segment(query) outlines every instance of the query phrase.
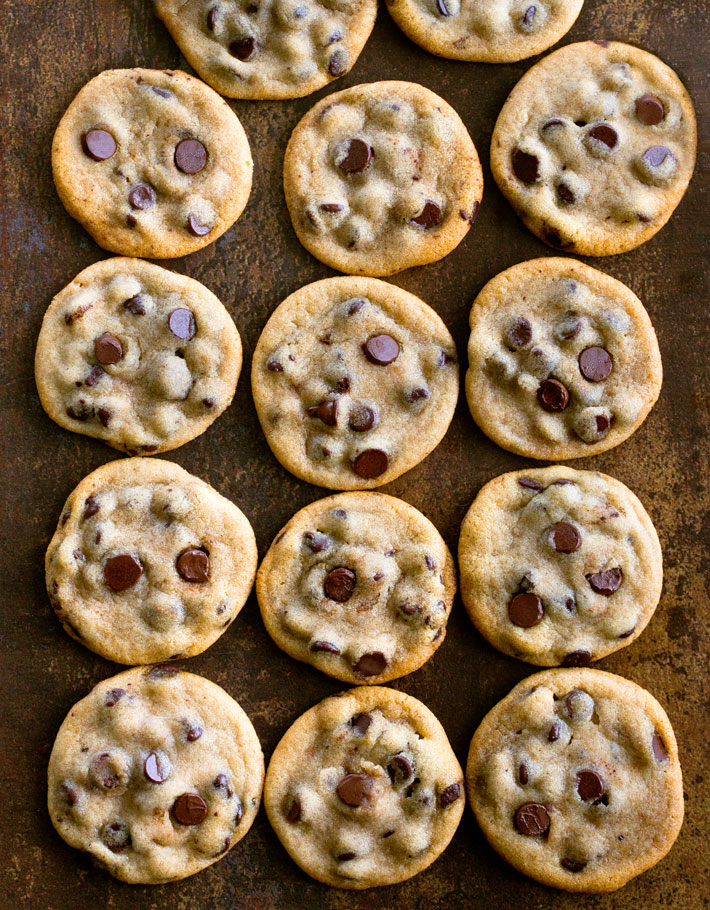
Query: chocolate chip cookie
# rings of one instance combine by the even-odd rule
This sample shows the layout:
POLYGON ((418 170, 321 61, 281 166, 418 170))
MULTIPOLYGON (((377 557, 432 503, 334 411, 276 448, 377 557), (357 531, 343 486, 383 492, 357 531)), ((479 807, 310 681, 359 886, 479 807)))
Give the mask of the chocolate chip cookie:
POLYGON ((583 666, 628 645, 639 636, 651 618, 660 598, 662 583, 662 554, 655 528, 639 500, 625 485, 607 475, 558 466, 502 474, 482 487, 462 523, 459 551, 462 597, 469 615, 480 632, 494 647, 517 658, 543 666, 583 666))
POLYGON ((219 92, 230 97, 245 99, 288 99, 310 94, 349 71, 355 63, 373 28, 377 10, 376 0, 246 0, 236 3, 232 0, 155 0, 156 13, 163 21, 188 61, 203 79, 219 92))
POLYGON ((181 71, 134 69, 104 71, 82 88, 61 119, 52 144, 52 165, 56 189, 66 209, 104 249, 121 254, 157 258, 180 257, 206 246, 222 235, 242 213, 250 193, 253 167, 248 141, 240 122, 225 101, 201 81, 181 71))
POLYGON ((244 606, 256 573, 257 552, 254 534, 245 514, 207 484, 171 462, 157 459, 118 459, 99 468, 82 480, 67 500, 46 555, 46 587, 55 612, 70 635, 105 658, 126 664, 139 664, 198 655, 219 638, 244 606))
POLYGON ((666 713, 654 697, 635 683, 609 673, 588 669, 543 671, 522 681, 488 713, 473 736, 467 766, 467 791, 476 817, 491 846, 519 871, 547 885, 576 892, 604 892, 616 890, 663 858, 677 839, 684 815, 682 779, 675 737, 666 713))
POLYGON ((463 811, 464 793, 463 774, 441 725, 428 708, 410 695, 384 687, 365 686, 325 699, 294 722, 275 749, 265 778, 264 803, 270 822, 290 856, 305 872, 322 882, 339 888, 360 889, 404 881, 429 866, 445 849, 456 830, 463 811))
POLYGON ((475 220, 482 195, 483 178, 477 152, 460 117, 442 98, 420 85, 395 80, 355 86, 323 98, 300 121, 289 140, 284 163, 284 181, 286 200, 297 237, 310 253, 329 266, 349 274, 384 276, 443 258, 459 244, 475 220))
POLYGON ((48 774, 48 809, 55 828, 69 845, 89 853, 95 863, 120 880, 131 883, 155 884, 186 878, 217 861, 246 834, 257 815, 264 777, 264 762, 259 740, 247 715, 223 689, 208 680, 167 665, 157 665, 151 668, 134 668, 102 682, 73 707, 60 728, 50 758, 48 774))
POLYGON ((623 442, 641 425, 657 399, 662 385, 662 362, 655 333, 644 306, 628 287, 607 275, 569 258, 542 258, 514 265, 488 282, 474 302, 470 315, 469 366, 466 378, 467 399, 476 424, 496 443, 511 452, 538 459, 569 459, 601 453, 623 442))
POLYGON ((439 316, 418 297, 377 279, 338 277, 309 284, 292 294, 273 312, 257 344, 252 365, 252 389, 257 412, 268 443, 281 464, 302 480, 335 489, 349 490, 374 487, 387 483, 423 460, 441 442, 453 415, 458 393, 458 372, 453 339, 439 316))
POLYGON ((456 585, 454 564, 447 547, 433 524, 418 510, 404 502, 382 493, 342 493, 316 502, 299 511, 278 534, 261 565, 257 578, 257 596, 266 628, 278 646, 291 655, 346 683, 383 683, 419 669, 443 642, 456 585))
POLYGON ((394 20, 409 38, 431 53, 450 59, 495 63, 512 62, 527 58, 544 51, 558 41, 573 25, 585 0, 489 0, 483 3, 478 0, 387 0, 387 7, 394 20))
POLYGON ((683 196, 693 172, 696 153, 696 122, 691 99, 676 74, 653 54, 619 42, 589 41, 560 48, 535 65, 512 90, 497 120, 491 141, 491 167, 496 183, 528 228, 547 244, 555 248, 584 255, 601 256, 627 252, 648 240, 666 223, 683 196))
POLYGON ((34 370, 40 399, 47 414, 64 428, 103 440, 108 445, 132 455, 145 455, 171 450, 201 434, 227 407, 233 398, 242 363, 241 339, 231 317, 217 297, 198 281, 138 259, 114 258, 90 265, 54 298, 45 314, 37 345, 34 370))

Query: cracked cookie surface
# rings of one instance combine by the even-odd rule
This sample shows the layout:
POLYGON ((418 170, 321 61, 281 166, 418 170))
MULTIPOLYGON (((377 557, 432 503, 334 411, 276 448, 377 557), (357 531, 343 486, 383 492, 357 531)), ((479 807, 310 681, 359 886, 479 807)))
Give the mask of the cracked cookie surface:
POLYGON ((292 859, 311 876, 334 887, 358 889, 404 881, 429 866, 445 850, 462 817, 464 798, 463 774, 441 725, 428 708, 410 695, 384 687, 364 686, 326 699, 298 718, 279 742, 269 763, 263 800, 270 822, 292 859))
POLYGON ((164 460, 118 459, 99 468, 84 478, 68 498, 46 555, 46 587, 55 612, 69 634, 105 658, 122 663, 139 664, 198 655, 218 639, 242 609, 256 574, 257 552, 254 534, 245 514, 213 488, 176 465, 164 460))
POLYGON ((520 455, 540 459, 568 459, 597 454, 623 442, 641 425, 659 396, 662 380, 662 363, 655 332, 643 304, 628 287, 613 278, 570 258, 536 259, 515 265, 490 280, 475 299, 470 315, 469 366, 466 378, 467 400, 476 424, 497 444, 520 455))
POLYGON ((476 218, 482 194, 483 179, 476 149, 460 117, 444 100, 423 86, 408 82, 386 81, 355 86, 322 99, 302 118, 291 135, 284 160, 284 184, 286 200, 296 234, 308 251, 323 263, 349 274, 384 276, 442 259, 460 243, 476 218))
POLYGON ((181 71, 136 68, 104 71, 84 86, 69 106, 55 132, 52 148, 52 165, 56 189, 66 209, 104 249, 120 254, 156 258, 180 257, 212 243, 226 231, 242 213, 250 193, 253 165, 247 138, 240 122, 223 98, 199 80, 181 71))
POLYGON ((132 669, 102 682, 72 709, 61 726, 51 754, 48 773, 48 809, 55 828, 68 844, 89 853, 95 863, 124 882, 154 884, 186 878, 218 860, 247 833, 259 809, 265 766, 260 744, 251 722, 236 701, 214 683, 169 665, 132 669))
POLYGON ((470 802, 485 836, 499 854, 521 872, 545 884, 570 891, 605 892, 619 888, 663 858, 678 837, 684 814, 682 779, 675 736, 665 711, 652 695, 629 680, 595 669, 548 670, 525 679, 488 713, 474 734, 469 753, 466 778, 470 802))
POLYGON ((496 183, 528 228, 551 247, 590 256, 612 255, 633 249, 651 238, 667 222, 686 190, 695 164, 697 131, 692 102, 678 76, 658 58, 647 52, 620 42, 588 41, 558 49, 531 68, 512 90, 496 122, 491 143, 491 167, 496 183))
POLYGON ((101 439, 112 447, 136 456, 171 450, 199 435, 228 407, 234 394, 242 363, 241 338, 228 312, 215 295, 199 282, 153 264, 130 258, 116 258, 98 262, 83 271, 53 299, 44 317, 35 355, 35 375, 41 402, 47 414, 63 428, 101 439))
POLYGON ((441 441, 452 418, 458 394, 458 373, 454 341, 438 315, 420 299, 397 287, 373 278, 337 278, 321 280, 301 288, 280 304, 269 319, 256 346, 252 366, 252 390, 259 419, 269 445, 281 464, 302 480, 334 489, 362 489, 385 484, 422 461, 441 441))
POLYGON ((300 97, 316 91, 349 71, 355 63, 371 32, 377 12, 377 0, 240 0, 155 0, 156 13, 163 21, 186 58, 203 79, 219 92, 230 97, 244 99, 284 99, 300 97))
POLYGON ((463 520, 459 545, 459 565, 463 603, 476 627, 495 648, 522 660, 545 666, 582 666, 628 645, 639 636, 651 618, 660 598, 662 583, 662 553, 655 528, 638 498, 622 483, 604 474, 558 466, 502 474, 483 487, 463 520))

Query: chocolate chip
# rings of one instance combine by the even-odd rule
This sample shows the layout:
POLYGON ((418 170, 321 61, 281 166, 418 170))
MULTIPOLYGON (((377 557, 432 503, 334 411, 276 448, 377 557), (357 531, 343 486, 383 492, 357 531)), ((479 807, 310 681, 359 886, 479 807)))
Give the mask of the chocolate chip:
POLYGON ((340 648, 330 642, 321 640, 318 640, 311 643, 309 650, 314 653, 323 652, 338 655, 341 653, 340 648))
POLYGON ((267 363, 267 370, 277 373, 283 373, 284 369, 282 365, 277 361, 271 361, 267 363))
POLYGON ((441 207, 435 201, 427 200, 424 205, 420 213, 410 219, 410 223, 423 228, 426 230, 432 229, 441 223, 443 215, 441 207))
POLYGON ((552 742, 556 742, 559 738, 561 734, 562 729, 561 724, 557 721, 555 721, 550 728, 548 732, 548 741, 552 742))
POLYGON ((518 778, 520 785, 525 786, 529 781, 529 773, 528 768, 526 764, 521 762, 518 768, 518 778))
POLYGON ((202 548, 191 547, 182 551, 178 557, 176 563, 176 569, 181 578, 187 582, 194 583, 203 583, 209 580, 210 576, 210 562, 208 552, 202 548))
POLYGON ((588 134, 590 138, 595 140, 601 143, 610 149, 614 148, 618 141, 618 135, 615 129, 606 123, 598 123, 590 129, 588 134))
POLYGON ((333 400, 324 400, 318 404, 307 408, 307 413, 309 417, 320 419, 325 425, 333 427, 337 425, 337 401, 333 400))
POLYGON ((668 752, 661 736, 656 732, 654 732, 651 742, 651 746, 653 754, 657 761, 662 762, 668 760, 668 752))
POLYGON ((172 775, 172 766, 166 755, 151 750, 144 762, 144 774, 147 780, 153 783, 160 784, 168 780, 172 775))
POLYGON ((172 94, 169 90, 161 88, 154 86, 150 86, 153 93, 163 98, 171 98, 172 94))
POLYGON ((111 417, 112 413, 107 409, 102 407, 97 410, 97 415, 102 426, 107 427, 111 417))
POLYGON ((517 350, 525 347, 531 342, 533 335, 533 327, 529 320, 523 316, 515 316, 510 319, 505 327, 504 338, 507 345, 514 350, 517 350))
POLYGON ((191 310, 184 308, 176 308, 170 312, 168 319, 168 325, 170 330, 174 336, 182 340, 190 340, 197 332, 195 317, 191 310))
POLYGON ((644 163, 650 168, 655 168, 660 167, 669 156, 674 160, 674 157, 671 151, 665 146, 654 146, 647 149, 642 156, 644 163))
POLYGON ((302 811, 301 804, 298 799, 294 799, 292 802, 288 812, 286 816, 288 821, 291 823, 295 823, 299 821, 301 817, 302 811))
POLYGON ((651 94, 647 93, 637 99, 635 105, 635 111, 637 119, 644 125, 651 126, 656 125, 664 119, 665 114, 663 104, 660 99, 651 94))
POLYGON ((100 509, 99 503, 95 500, 93 496, 89 496, 86 500, 84 506, 83 514, 83 518, 86 519, 91 517, 98 513, 100 509))
POLYGON ((200 739, 204 733, 204 729, 200 725, 192 723, 184 719, 183 723, 183 727, 185 734, 185 738, 187 742, 194 742, 200 739))
POLYGON ((123 350, 121 342, 118 338, 109 333, 104 333, 95 339, 94 344, 94 353, 97 360, 104 365, 110 365, 118 363, 123 358, 123 350))
POLYGON ((565 182, 559 182, 556 189, 558 199, 562 205, 570 205, 575 202, 576 198, 573 192, 565 182))
POLYGON ((372 335, 362 346, 365 355, 369 361, 377 365, 387 365, 396 360, 400 352, 400 348, 398 343, 394 338, 387 334, 372 335))
MULTIPOLYGON (((76 790, 67 783, 62 783, 61 786, 65 800, 68 806, 72 807, 76 804, 78 797, 76 790)), ((46 746, 45 749, 49 749, 49 746, 46 746)))
POLYGON ((339 212, 343 210, 343 206, 338 203, 324 203, 319 206, 321 211, 328 213, 335 213, 339 212))
POLYGON ((103 826, 100 831, 100 837, 102 841, 108 849, 115 853, 119 853, 131 846, 132 841, 130 831, 127 825, 119 819, 103 826))
POLYGON ((514 824, 519 833, 528 836, 537 836, 544 835, 548 830, 550 826, 550 818, 546 809, 543 805, 536 803, 526 803, 518 808, 514 817, 514 824))
POLYGON ((360 311, 365 304, 367 302, 365 298, 356 298, 348 302, 347 315, 350 316, 354 315, 360 311))
POLYGON ((582 328, 582 322, 573 311, 569 311, 555 324, 554 334, 557 340, 562 341, 570 340, 578 335, 582 328))
POLYGON ((357 456, 353 463, 353 469, 356 474, 364 479, 373 479, 384 474, 388 467, 389 461, 387 453, 379 449, 366 449, 357 456))
POLYGON ((523 487, 538 492, 544 490, 544 485, 537 481, 527 477, 523 477, 518 479, 518 484, 523 487))
POLYGON ((90 777, 93 783, 106 790, 111 790, 120 786, 121 781, 116 771, 116 765, 114 757, 108 752, 104 752, 95 756, 91 761, 89 771, 90 777))
POLYGON ((144 304, 143 305, 141 294, 132 297, 123 302, 123 307, 133 315, 141 316, 146 314, 146 310, 144 304))
POLYGON ((609 596, 619 589, 623 580, 623 573, 621 568, 617 567, 595 573, 587 574, 586 577, 590 585, 595 592, 604 596, 609 596))
POLYGON ((338 164, 341 170, 349 174, 362 172, 370 165, 374 156, 374 151, 370 145, 361 139, 354 138, 349 141, 345 156, 343 160, 338 164))
POLYGON ((445 788, 441 793, 439 797, 439 804, 442 809, 446 808, 459 799, 461 792, 461 788, 459 783, 453 783, 445 788))
POLYGON ((549 535, 550 543, 556 551, 566 554, 572 553, 578 550, 581 545, 581 536, 577 528, 571 523, 562 521, 555 524, 550 530, 549 535))
POLYGON ((400 783, 405 782, 411 778, 413 774, 413 767, 411 761, 405 755, 399 754, 391 758, 387 766, 387 770, 392 783, 400 783))
POLYGON ((537 399, 542 408, 548 412, 559 412, 564 410, 567 406, 569 402, 569 392, 562 382, 556 379, 549 378, 543 381, 540 385, 537 391, 537 399))
POLYGON ((344 862, 349 861, 356 858, 356 853, 352 852, 345 852, 340 854, 336 857, 338 861, 344 862))
POLYGON ((206 21, 207 30, 214 31, 219 18, 218 11, 216 7, 211 7, 207 14, 206 21))
POLYGON ((408 403, 413 404, 420 400, 424 400, 429 398, 429 393, 427 389, 420 387, 408 390, 404 394, 404 398, 408 403))
POLYGON ((305 545, 314 553, 320 553, 329 548, 329 540, 325 535, 318 532, 309 532, 304 533, 303 537, 305 545))
POLYGON ((336 788, 336 792, 339 798, 347 805, 353 807, 367 807, 371 806, 374 795, 374 780, 369 774, 348 774, 340 780, 336 788))
POLYGON ((177 822, 186 826, 192 826, 197 825, 204 821, 208 813, 208 808, 206 802, 198 793, 192 792, 186 792, 177 797, 173 805, 172 810, 173 815, 177 822))
POLYGON ((152 666, 149 670, 146 676, 150 679, 162 679, 174 677, 181 671, 176 667, 170 664, 163 663, 152 666))
POLYGON ((539 178, 539 161, 537 156, 524 152, 519 149, 515 149, 512 155, 512 168, 515 175, 520 181, 528 185, 535 183, 539 178))
POLYGON ((521 20, 521 24, 524 29, 531 29, 534 21, 536 10, 534 6, 529 6, 523 15, 521 20))
POLYGON ((569 871, 573 873, 577 873, 582 871, 586 867, 586 863, 579 861, 574 860, 567 858, 563 858, 560 862, 562 867, 569 871))
POLYGON ((139 559, 131 554, 123 553, 108 558, 104 564, 103 575, 104 583, 115 592, 123 592, 136 584, 143 573, 143 567, 139 559))
POLYGON ((577 650, 566 655, 562 662, 562 667, 582 667, 586 666, 591 662, 592 656, 590 652, 585 650, 577 650))
POLYGON ((437 9, 440 15, 444 17, 449 17, 449 12, 446 5, 445 0, 437 0, 437 9))
POLYGON ((233 40, 229 45, 229 51, 231 55, 244 62, 250 59, 255 54, 256 48, 256 41, 254 37, 250 36, 233 40))
POLYGON ((591 769, 583 769, 578 772, 576 776, 576 790, 580 798, 587 802, 593 802, 599 799, 605 793, 606 787, 603 777, 597 772, 591 769))
POLYGON ((327 597, 338 602, 343 603, 350 599, 356 586, 356 576, 354 572, 348 568, 344 567, 337 567, 329 572, 324 581, 323 588, 327 597))
POLYGON ((630 629, 619 635, 618 638, 623 639, 625 639, 631 636, 635 632, 636 628, 636 626, 635 626, 630 629))
POLYGON ((207 162, 207 152, 203 144, 199 141, 195 139, 184 139, 177 144, 174 153, 174 162, 176 167, 183 173, 190 175, 198 173, 204 168, 207 162))
POLYGON ((471 212, 467 213, 465 209, 460 209, 459 212, 460 216, 471 225, 475 224, 479 212, 480 204, 478 201, 474 200, 471 206, 471 212))
POLYGON ((376 416, 374 410, 368 406, 364 405, 356 405, 351 412, 348 424, 349 428, 355 432, 366 432, 372 429, 376 424, 376 416))
POLYGON ((113 688, 106 693, 105 700, 105 705, 108 707, 114 707, 120 699, 126 694, 126 690, 119 688, 113 688))
POLYGON ((381 674, 387 666, 387 660, 384 654, 378 651, 364 654, 355 662, 354 667, 355 672, 360 675, 365 677, 376 676, 381 674))
POLYGON ((551 118, 544 122, 541 127, 541 131, 544 133, 558 128, 564 126, 564 124, 562 120, 558 118, 551 118))
POLYGON ((134 215, 130 213, 126 215, 126 222, 127 226, 132 228, 137 225, 137 220, 134 215))
POLYGON ((110 132, 102 129, 91 129, 82 136, 82 146, 86 155, 96 161, 100 161, 105 160, 113 156, 117 147, 115 139, 110 132))
POLYGON ((578 360, 579 369, 584 378, 591 382, 600 382, 606 380, 611 373, 613 368, 612 359, 607 350, 602 347, 596 346, 586 347, 579 355, 578 360))
POLYGON ((529 628, 538 624, 542 619, 544 612, 543 604, 540 598, 534 594, 530 593, 518 593, 513 596, 508 606, 508 614, 511 622, 515 625, 522 628, 529 628))
POLYGON ((94 415, 94 410, 88 406, 84 400, 80 399, 77 405, 69 406, 66 409, 67 416, 78 421, 83 422, 87 420, 94 415))
POLYGON ((350 721, 351 727, 359 734, 364 735, 369 728, 372 722, 372 716, 367 713, 362 713, 352 717, 350 721))
POLYGON ((140 210, 145 210, 155 205, 156 197, 154 190, 146 184, 139 184, 130 191, 128 197, 129 204, 135 209, 140 210))
POLYGON ((328 65, 328 72, 334 79, 344 74, 347 70, 347 65, 348 57, 346 52, 339 48, 331 55, 328 65))
POLYGON ((611 422, 611 418, 605 414, 599 414, 595 416, 596 429, 599 434, 605 434, 609 430, 611 422))
POLYGON ((231 798, 233 791, 229 785, 229 782, 226 774, 220 773, 213 781, 213 788, 222 791, 227 798, 231 798))

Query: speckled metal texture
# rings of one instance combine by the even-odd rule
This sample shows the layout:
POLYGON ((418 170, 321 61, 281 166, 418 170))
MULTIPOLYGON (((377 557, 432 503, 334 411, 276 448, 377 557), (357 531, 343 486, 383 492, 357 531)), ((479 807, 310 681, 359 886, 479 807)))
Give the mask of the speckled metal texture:
MULTIPOLYGON (((469 809, 449 849, 431 868, 403 885, 359 893, 337 891, 313 882, 290 861, 261 812, 251 832, 223 861, 186 881, 154 888, 125 886, 97 870, 56 836, 46 812, 46 763, 55 732, 73 703, 118 669, 68 638, 53 615, 44 592, 43 555, 65 498, 82 476, 118 454, 96 441, 60 429, 42 412, 33 381, 33 352, 42 316, 51 298, 84 267, 106 255, 63 210, 52 185, 49 144, 58 119, 79 88, 99 71, 115 66, 184 67, 180 54, 145 0, 5 0, 0 38, 2 89, 2 422, 2 634, 0 736, 2 782, 0 904, 9 910, 146 910, 196 908, 372 910, 480 908, 693 910, 707 905, 708 734, 707 727, 708 577, 709 398, 708 264, 709 148, 705 138, 690 191, 667 226, 646 245, 626 255, 590 262, 630 285, 646 304, 659 336, 666 379, 659 402, 641 429, 619 448, 575 466, 600 469, 622 480, 640 496, 657 525, 665 555, 665 587, 658 611, 639 641, 595 664, 649 688, 666 708, 678 734, 688 810, 679 841, 665 861, 612 896, 565 895, 533 883, 508 867, 486 844, 469 809)), ((292 230, 283 197, 281 167, 288 135, 305 111, 324 94, 360 82, 386 78, 417 80, 440 94, 460 112, 481 154, 486 183, 479 221, 458 248, 442 262, 400 274, 393 281, 428 301, 445 319, 465 364, 468 308, 483 284, 502 269, 527 258, 553 254, 525 229, 496 189, 488 168, 488 146, 495 118, 508 93, 532 62, 495 66, 442 61, 418 49, 394 26, 383 6, 372 37, 352 73, 316 95, 291 102, 233 102, 250 139, 255 163, 254 191, 242 219, 215 244, 170 266, 204 282, 226 303, 243 337, 246 364, 233 405, 206 433, 168 456, 233 499, 254 523, 261 556, 292 512, 325 494, 287 474, 271 455, 257 422, 248 382, 250 357, 262 327, 278 302, 303 284, 333 274, 302 249, 292 230)), ((250 714, 268 757, 284 730, 300 713, 342 685, 284 655, 265 634, 254 596, 221 640, 186 666, 225 687, 250 714)), ((477 635, 457 598, 445 643, 428 664, 394 685, 423 700, 440 717, 462 762, 474 729, 486 711, 534 668, 496 652, 477 635)), ((693 95, 703 137, 710 112, 710 5, 704 0, 587 0, 578 21, 563 43, 601 37, 633 42, 659 55, 679 73, 693 95)), ((455 550, 460 521, 480 485, 500 473, 530 464, 497 448, 477 430, 462 398, 446 439, 425 462, 384 489, 425 511, 455 550)))

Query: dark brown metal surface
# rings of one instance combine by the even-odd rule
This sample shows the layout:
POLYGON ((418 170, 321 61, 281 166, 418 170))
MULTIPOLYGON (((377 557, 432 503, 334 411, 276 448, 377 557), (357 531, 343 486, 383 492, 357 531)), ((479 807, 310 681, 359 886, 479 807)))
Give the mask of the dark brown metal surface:
MULTIPOLYGON (((85 474, 118 454, 96 441, 60 429, 42 412, 33 381, 33 351, 42 316, 51 298, 83 268, 106 255, 62 209, 50 178, 50 142, 60 116, 81 85, 104 68, 138 66, 186 68, 175 46, 144 0, 5 0, 0 37, 2 69, 2 375, 2 641, 0 906, 13 910, 199 908, 359 908, 531 908, 565 910, 576 908, 698 908, 707 905, 708 733, 708 538, 709 418, 708 319, 708 146, 701 146, 698 169, 686 197, 668 225, 644 247, 622 256, 590 262, 632 286, 646 304, 657 330, 664 360, 665 382, 659 402, 641 429, 621 447, 577 465, 606 471, 629 485, 645 503, 657 525, 665 555, 665 588, 658 611, 639 641, 594 665, 631 678, 654 693, 667 710, 677 733, 685 781, 687 818, 679 840, 666 860, 613 896, 572 896, 536 885, 508 867, 484 842, 469 809, 449 849, 431 868, 403 885, 361 893, 332 890, 312 881, 290 861, 261 812, 250 833, 224 860, 188 880, 155 888, 127 886, 98 871, 56 836, 45 809, 48 749, 65 714, 94 684, 120 670, 67 637, 50 611, 44 588, 43 555, 65 497, 85 474)), ((249 389, 250 356, 266 319, 280 300, 300 286, 333 273, 307 254, 295 238, 283 199, 281 169, 287 138, 300 117, 322 94, 354 84, 386 78, 418 81, 444 96, 462 114, 481 155, 486 183, 479 221, 462 244, 443 261, 392 279, 430 303, 446 320, 465 364, 468 313, 472 299, 488 279, 515 262, 552 253, 525 229, 496 189, 488 168, 488 143, 500 105, 531 62, 492 66, 440 61, 417 48, 398 31, 382 8, 373 34, 353 72, 317 95, 291 102, 234 102, 249 137, 255 162, 254 189, 244 216, 215 245, 168 265, 202 281, 224 301, 238 325, 245 347, 245 365, 234 404, 204 435, 167 456, 214 485, 243 509, 255 527, 261 556, 293 511, 326 493, 290 476, 271 455, 258 424, 249 389)), ((265 634, 254 596, 220 642, 184 666, 224 686, 249 712, 268 756, 287 726, 305 709, 343 686, 282 653, 265 634)), ((444 645, 423 669, 393 684, 423 700, 440 718, 462 763, 474 728, 489 708, 535 668, 499 654, 478 636, 457 598, 444 645)), ((695 100, 702 136, 709 112, 710 3, 705 0, 588 0, 566 43, 594 36, 627 40, 657 53, 679 73, 695 100)), ((446 438, 425 462, 384 489, 426 512, 455 551, 460 521, 476 492, 490 477, 531 463, 502 451, 476 430, 463 397, 446 438)))

